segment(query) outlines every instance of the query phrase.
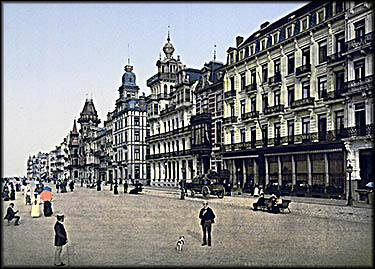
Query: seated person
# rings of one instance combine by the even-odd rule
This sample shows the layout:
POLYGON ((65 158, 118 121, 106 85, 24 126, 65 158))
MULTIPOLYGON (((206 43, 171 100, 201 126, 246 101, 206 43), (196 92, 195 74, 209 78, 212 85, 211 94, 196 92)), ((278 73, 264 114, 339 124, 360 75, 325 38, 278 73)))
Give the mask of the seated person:
POLYGON ((276 198, 276 203, 275 210, 276 212, 274 213, 278 213, 280 212, 280 208, 283 202, 283 201, 280 195, 278 194, 276 198))
POLYGON ((265 201, 264 194, 261 194, 256 203, 253 203, 253 207, 255 211, 259 208, 257 207, 265 206, 265 201))
POLYGON ((273 193, 270 198, 267 205, 267 209, 270 213, 271 212, 275 213, 276 203, 276 195, 273 193))

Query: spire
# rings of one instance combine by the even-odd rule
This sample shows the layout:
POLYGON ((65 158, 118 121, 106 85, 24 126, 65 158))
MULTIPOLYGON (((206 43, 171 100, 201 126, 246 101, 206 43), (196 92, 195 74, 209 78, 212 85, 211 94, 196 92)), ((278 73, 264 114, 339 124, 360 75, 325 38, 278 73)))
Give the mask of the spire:
POLYGON ((164 45, 163 50, 165 54, 168 59, 172 58, 172 55, 174 51, 174 48, 171 42, 170 41, 170 36, 169 25, 168 28, 168 32, 167 43, 164 45))
POLYGON ((168 24, 168 36, 167 40, 169 43, 170 39, 170 29, 169 31, 170 27, 168 24))
POLYGON ((72 133, 78 133, 77 130, 76 123, 76 119, 74 119, 74 123, 72 133))
POLYGON ((216 59, 216 43, 214 46, 214 63, 216 59))
POLYGON ((128 44, 128 65, 130 65, 130 56, 129 43, 128 44))

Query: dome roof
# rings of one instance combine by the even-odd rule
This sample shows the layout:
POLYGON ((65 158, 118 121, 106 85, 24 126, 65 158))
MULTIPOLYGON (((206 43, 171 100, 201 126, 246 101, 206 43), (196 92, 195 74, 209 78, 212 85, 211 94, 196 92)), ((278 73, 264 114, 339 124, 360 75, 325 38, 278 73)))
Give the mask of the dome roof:
POLYGON ((174 48, 172 44, 171 42, 170 44, 170 39, 168 34, 167 42, 164 46, 163 49, 164 53, 165 53, 167 58, 171 58, 172 55, 175 49, 174 48))
POLYGON ((123 75, 122 78, 122 82, 123 86, 136 86, 136 75, 132 72, 133 68, 134 67, 130 65, 126 65, 124 69, 126 71, 123 75))

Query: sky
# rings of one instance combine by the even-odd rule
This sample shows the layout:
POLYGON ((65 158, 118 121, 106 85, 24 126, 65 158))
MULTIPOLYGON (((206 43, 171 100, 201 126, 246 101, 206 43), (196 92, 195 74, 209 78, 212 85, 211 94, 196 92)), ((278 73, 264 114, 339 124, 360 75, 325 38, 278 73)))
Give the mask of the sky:
POLYGON ((174 57, 180 56, 181 62, 188 67, 201 69, 204 63, 213 59, 214 45, 216 45, 216 60, 226 63, 226 51, 230 46, 234 47, 237 35, 246 38, 259 29, 261 24, 266 21, 273 22, 306 4, 307 2, 265 2, 258 2, 133 2, 104 3, 100 2, 34 2, 2 2, 2 150, 2 177, 17 176, 26 176, 27 158, 41 152, 49 152, 62 142, 64 138, 72 129, 74 119, 78 119, 83 108, 86 98, 92 98, 102 126, 108 112, 114 110, 124 68, 129 59, 137 78, 137 84, 147 96, 150 92, 146 85, 146 80, 157 72, 156 65, 160 53, 164 56, 162 49, 166 41, 169 28, 171 41, 175 49, 174 57))

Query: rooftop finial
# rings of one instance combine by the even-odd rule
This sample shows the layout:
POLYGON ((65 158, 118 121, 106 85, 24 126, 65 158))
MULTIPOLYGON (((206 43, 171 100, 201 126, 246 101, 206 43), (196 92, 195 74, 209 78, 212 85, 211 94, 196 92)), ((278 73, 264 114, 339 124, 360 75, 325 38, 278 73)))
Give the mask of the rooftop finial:
POLYGON ((168 24, 168 36, 167 41, 170 41, 170 29, 169 31, 170 27, 168 24))
POLYGON ((214 63, 216 59, 216 44, 214 44, 214 63))
POLYGON ((128 45, 128 65, 130 65, 130 55, 129 42, 128 45))

